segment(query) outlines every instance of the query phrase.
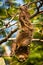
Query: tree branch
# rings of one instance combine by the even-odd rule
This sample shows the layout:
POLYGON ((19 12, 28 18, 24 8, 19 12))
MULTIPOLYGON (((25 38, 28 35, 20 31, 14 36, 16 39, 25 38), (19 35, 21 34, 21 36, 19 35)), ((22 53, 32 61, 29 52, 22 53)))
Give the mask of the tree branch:
POLYGON ((8 26, 10 22, 12 22, 16 15, 17 17, 18 13, 16 13, 10 20, 5 26, 7 27, 8 26))
MULTIPOLYGON (((32 42, 36 42, 34 41, 39 42, 37 41, 42 42, 43 42, 43 39, 32 39, 32 42)), ((10 38, 7 40, 12 40, 13 41, 14 40, 15 42, 16 38, 10 38)))
POLYGON ((38 0, 33 2, 31 2, 23 5, 26 5, 28 8, 31 4, 35 3, 33 4, 36 4, 36 10, 37 10, 34 14, 30 16, 30 19, 36 16, 41 13, 39 10, 41 6, 42 8, 43 2, 42 0, 38 0), (37 4, 39 1, 40 5, 38 7, 37 4))
POLYGON ((5 37, 5 38, 0 41, 0 44, 2 44, 2 43, 7 41, 8 39, 9 38, 10 38, 12 34, 18 30, 18 28, 17 28, 13 30, 5 37))
POLYGON ((37 41, 42 42, 43 42, 43 40, 41 39, 32 39, 32 42, 36 42, 34 41, 39 42, 37 41))
POLYGON ((0 27, 0 31, 1 31, 12 26, 17 24, 18 22, 15 23, 11 25, 6 26, 8 27, 4 26, 1 28, 0 27))
POLYGON ((30 20, 31 19, 39 14, 42 14, 43 12, 43 11, 38 11, 40 12, 37 12, 30 16, 30 20))
POLYGON ((34 3, 35 4, 38 2, 40 2, 40 0, 32 2, 30 2, 23 5, 26 5, 28 7, 32 4, 34 3))
POLYGON ((41 3, 39 7, 37 7, 37 12, 30 16, 30 19, 43 12, 43 11, 39 11, 39 10, 42 5, 41 3))
MULTIPOLYGON (((16 13, 15 16, 13 16, 7 24, 5 24, 1 29, 0 27, 0 31, 4 29, 8 28, 16 24, 17 22, 11 25, 10 26, 10 22, 12 22, 15 17, 18 13, 16 13)), ((2 21, 3 21, 3 20, 2 19, 2 21)))

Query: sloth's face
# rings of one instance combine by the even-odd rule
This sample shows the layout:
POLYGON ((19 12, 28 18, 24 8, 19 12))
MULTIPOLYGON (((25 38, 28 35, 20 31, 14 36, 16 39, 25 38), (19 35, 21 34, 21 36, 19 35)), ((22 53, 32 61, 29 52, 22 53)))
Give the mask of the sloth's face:
POLYGON ((24 62, 23 61, 27 60, 28 56, 27 54, 20 54, 19 56, 18 54, 18 58, 20 62, 24 62))
POLYGON ((28 54, 29 54, 28 48, 26 46, 22 46, 24 47, 20 47, 16 52, 16 55, 19 61, 23 62, 24 61, 28 58, 28 54))

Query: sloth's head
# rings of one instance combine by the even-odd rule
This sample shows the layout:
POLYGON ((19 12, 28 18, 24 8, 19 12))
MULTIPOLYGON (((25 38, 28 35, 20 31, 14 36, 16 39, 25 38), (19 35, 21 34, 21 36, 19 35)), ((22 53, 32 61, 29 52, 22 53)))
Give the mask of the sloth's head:
POLYGON ((25 61, 28 57, 29 52, 28 51, 27 47, 25 46, 21 47, 16 51, 16 56, 17 56, 19 61, 21 62, 25 61))
POLYGON ((18 58, 20 62, 24 62, 28 57, 27 54, 21 54, 17 56, 19 57, 18 58))

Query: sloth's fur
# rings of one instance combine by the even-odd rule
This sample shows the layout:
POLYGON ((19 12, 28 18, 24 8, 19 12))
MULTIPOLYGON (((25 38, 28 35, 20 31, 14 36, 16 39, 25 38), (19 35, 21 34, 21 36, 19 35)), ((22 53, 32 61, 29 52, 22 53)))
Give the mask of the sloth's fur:
POLYGON ((33 27, 29 19, 30 16, 30 14, 28 13, 28 8, 26 6, 21 6, 20 9, 21 11, 19 15, 20 28, 19 28, 17 36, 16 36, 16 42, 12 44, 13 46, 12 46, 12 54, 14 54, 15 53, 18 57, 21 57, 21 58, 24 57, 26 59, 29 53, 29 51, 28 51, 28 45, 30 45, 32 39, 32 34, 33 34, 33 27), (20 56, 20 55, 22 55, 20 56), (21 57, 21 56, 23 56, 21 57), (16 47, 15 46, 16 46, 16 47), (16 51, 15 51, 16 50, 16 51))

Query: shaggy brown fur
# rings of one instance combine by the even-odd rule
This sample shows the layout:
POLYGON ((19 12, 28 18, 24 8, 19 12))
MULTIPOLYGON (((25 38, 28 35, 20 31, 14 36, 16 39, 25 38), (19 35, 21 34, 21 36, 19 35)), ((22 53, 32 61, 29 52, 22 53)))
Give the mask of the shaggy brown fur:
POLYGON ((28 12, 28 8, 25 6, 21 6, 20 9, 21 11, 19 15, 20 29, 19 27, 18 33, 16 38, 16 42, 11 45, 13 45, 12 48, 12 55, 15 51, 15 53, 19 58, 20 59, 24 59, 24 61, 27 57, 29 53, 28 49, 28 45, 30 45, 32 38, 33 31, 33 27, 29 19, 30 15, 28 12), (16 47, 15 48, 15 46, 16 46, 16 47), (23 52, 23 50, 24 50, 24 51, 23 52))

